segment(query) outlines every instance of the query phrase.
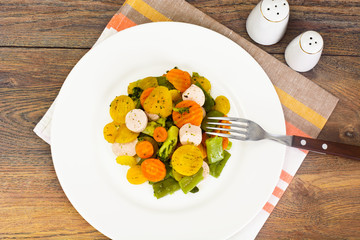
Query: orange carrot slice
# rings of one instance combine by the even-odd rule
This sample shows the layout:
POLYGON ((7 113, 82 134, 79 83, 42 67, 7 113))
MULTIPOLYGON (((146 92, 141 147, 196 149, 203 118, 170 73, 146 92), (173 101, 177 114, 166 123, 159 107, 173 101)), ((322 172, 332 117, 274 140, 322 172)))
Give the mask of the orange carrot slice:
POLYGON ((150 87, 152 88, 148 88, 143 91, 140 97, 140 101, 142 107, 146 99, 151 93, 154 89, 154 87, 150 87))
POLYGON ((160 181, 164 179, 166 175, 166 168, 164 163, 157 159, 150 158, 143 161, 141 165, 141 169, 143 174, 148 180, 152 182, 156 182, 160 181))
POLYGON ((166 75, 167 80, 173 84, 175 88, 181 92, 183 92, 188 88, 191 86, 191 77, 189 73, 185 71, 178 69, 171 69, 166 75))
POLYGON ((166 129, 163 127, 158 127, 156 128, 155 128, 153 136, 155 140, 155 141, 160 142, 164 142, 167 138, 168 135, 166 129))
POLYGON ((148 141, 141 141, 137 143, 135 149, 136 153, 139 157, 144 159, 147 158, 151 157, 154 153, 154 148, 152 144, 148 141))
POLYGON ((181 128, 184 124, 189 123, 193 125, 200 126, 201 123, 203 118, 203 113, 202 109, 199 104, 193 101, 189 100, 186 100, 179 103, 175 106, 175 109, 172 114, 173 120, 177 127, 181 128))

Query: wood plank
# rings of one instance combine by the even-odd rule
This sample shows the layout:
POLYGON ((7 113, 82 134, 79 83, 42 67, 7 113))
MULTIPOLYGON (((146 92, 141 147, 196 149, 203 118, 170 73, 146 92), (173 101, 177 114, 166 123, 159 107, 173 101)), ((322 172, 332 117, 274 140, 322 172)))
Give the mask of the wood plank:
POLYGON ((222 1, 214 0, 187 0, 192 4, 207 14, 255 44, 269 53, 284 53, 286 47, 290 41, 303 32, 310 30, 318 31, 322 36, 325 44, 323 55, 345 55, 360 56, 360 49, 356 47, 360 44, 359 32, 360 26, 360 6, 359 2, 355 0, 349 1, 344 0, 340 1, 331 0, 327 1, 310 1, 288 0, 290 7, 290 18, 286 33, 283 39, 277 44, 270 46, 264 46, 257 44, 251 40, 246 31, 246 20, 250 12, 259 1, 255 0, 247 1, 238 1, 226 0, 222 1))
MULTIPOLYGON (((71 48, 90 48, 95 42, 108 22, 124 1, 120 0, 114 1, 86 1, 86 4, 81 0, 63 1, 58 0, 52 1, 31 0, 25 4, 20 0, 3 0, 0 4, 0 46, 60 47, 71 48)), ((283 53, 287 45, 294 37, 307 30, 314 30, 320 32, 325 41, 324 55, 343 55, 360 56, 360 51, 358 47, 360 43, 359 35, 360 23, 360 5, 357 0, 345 1, 304 1, 290 0, 291 14, 289 25, 286 35, 279 43, 272 46, 258 46, 270 53, 283 53)), ((252 0, 247 2, 228 0, 189 0, 188 2, 241 35, 250 40, 245 29, 245 21, 252 8, 257 4, 258 0, 252 0)))

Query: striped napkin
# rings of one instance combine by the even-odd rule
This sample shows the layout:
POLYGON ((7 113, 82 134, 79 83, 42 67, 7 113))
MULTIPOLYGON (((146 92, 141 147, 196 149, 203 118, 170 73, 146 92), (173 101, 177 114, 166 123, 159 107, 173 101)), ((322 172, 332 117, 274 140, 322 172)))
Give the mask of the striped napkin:
MULTIPOLYGON (((234 32, 208 16, 183 0, 127 0, 116 14, 112 18, 94 46, 116 33, 124 29, 144 23, 160 21, 170 21, 185 22, 199 25, 213 30, 231 39, 247 51, 262 67, 268 75, 274 86, 282 104, 286 122, 286 131, 288 135, 298 135, 308 137, 316 138, 324 126, 337 103, 338 99, 300 74, 294 71, 276 59, 234 32)), ((254 239, 271 213, 291 181, 296 172, 307 155, 307 151, 287 147, 284 166, 278 183, 269 199, 263 208, 251 222, 231 239, 254 239)), ((52 115, 56 101, 55 100, 51 107, 37 125, 34 130, 40 137, 50 144, 50 128, 52 115)))

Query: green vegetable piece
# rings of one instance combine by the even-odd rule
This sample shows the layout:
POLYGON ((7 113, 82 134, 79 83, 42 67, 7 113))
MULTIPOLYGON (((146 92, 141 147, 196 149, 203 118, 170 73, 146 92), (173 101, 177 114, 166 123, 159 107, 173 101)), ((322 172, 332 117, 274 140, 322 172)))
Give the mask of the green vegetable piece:
POLYGON ((142 89, 138 87, 135 87, 132 89, 133 93, 128 95, 130 96, 129 97, 133 100, 135 104, 135 108, 141 108, 141 106, 140 97, 143 91, 142 89))
POLYGON ((189 192, 193 193, 197 193, 199 190, 200 189, 196 186, 189 192))
POLYGON ((163 127, 165 127, 166 122, 166 118, 160 118, 155 122, 161 125, 163 127))
POLYGON ((210 171, 210 175, 217 178, 219 177, 223 169, 231 155, 229 152, 225 151, 224 152, 224 159, 220 161, 209 165, 210 171))
POLYGON ((230 150, 232 146, 232 142, 230 141, 229 140, 227 148, 226 149, 226 150, 230 150))
POLYGON ((192 75, 192 77, 201 77, 197 72, 193 72, 192 75))
POLYGON ((172 115, 170 115, 170 116, 166 118, 165 126, 166 130, 170 130, 168 129, 172 126, 175 126, 174 121, 173 123, 172 115))
POLYGON ((160 148, 158 154, 159 158, 161 161, 165 161, 169 159, 171 155, 174 151, 176 147, 178 140, 179 129, 175 126, 171 126, 168 131, 168 136, 167 138, 160 148))
POLYGON ((154 121, 150 121, 152 122, 149 122, 147 126, 147 127, 141 132, 148 135, 152 137, 153 137, 154 132, 155 128, 156 128, 162 125, 160 125, 160 124, 154 121))
POLYGON ((158 182, 152 184, 154 192, 154 196, 158 199, 170 194, 172 194, 180 189, 180 185, 179 184, 176 180, 171 177, 168 178, 162 181, 158 182))
POLYGON ((197 184, 202 180, 203 180, 203 168, 201 167, 197 173, 191 176, 186 176, 182 178, 179 182, 180 187, 185 194, 186 194, 196 187, 197 184))
POLYGON ((157 81, 159 86, 164 86, 166 87, 170 90, 175 89, 175 88, 172 83, 169 82, 166 78, 167 77, 159 76, 161 77, 156 77, 157 81))
MULTIPOLYGON (((218 111, 214 110, 207 113, 207 114, 203 120, 201 124, 201 127, 203 131, 209 131, 209 132, 214 131, 206 128, 210 125, 206 124, 208 121, 208 117, 223 117, 224 115, 224 114, 218 111)), ((218 120, 209 120, 212 122, 221 122, 218 120)), ((212 124, 211 126, 213 126, 212 124)))
POLYGON ((205 91, 199 82, 196 82, 195 85, 202 89, 203 92, 205 96, 205 102, 203 106, 206 112, 208 112, 212 110, 215 104, 215 100, 212 98, 210 94, 205 91))
POLYGON ((222 145, 222 141, 223 141, 222 137, 216 136, 212 138, 209 138, 205 141, 207 150, 207 154, 208 160, 210 164, 220 161, 224 158, 224 151, 222 145))

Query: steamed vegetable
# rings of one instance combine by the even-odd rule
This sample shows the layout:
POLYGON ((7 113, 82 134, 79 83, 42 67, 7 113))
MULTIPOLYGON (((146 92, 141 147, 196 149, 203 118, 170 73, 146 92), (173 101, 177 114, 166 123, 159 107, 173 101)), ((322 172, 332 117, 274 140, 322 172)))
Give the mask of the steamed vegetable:
POLYGON ((211 175, 217 178, 219 177, 222 171, 231 155, 229 152, 225 151, 224 152, 224 156, 223 160, 217 162, 209 165, 210 171, 210 175, 211 175))
POLYGON ((131 167, 132 166, 136 165, 137 162, 136 161, 134 157, 132 156, 122 155, 124 156, 119 156, 116 158, 116 162, 121 165, 126 165, 131 167))
POLYGON ((157 127, 161 126, 160 124, 154 121, 151 121, 151 123, 150 121, 144 131, 141 132, 145 134, 146 134, 150 136, 153 136, 154 132, 157 127))
POLYGON ((230 104, 228 99, 224 96, 218 96, 217 98, 216 96, 214 110, 216 110, 224 114, 228 114, 230 110, 230 104))
POLYGON ((170 177, 164 180, 153 184, 154 196, 158 199, 163 197, 169 194, 172 194, 180 189, 180 185, 179 184, 174 178, 170 177))
POLYGON ((160 160, 165 161, 169 159, 171 155, 174 151, 176 147, 178 141, 178 137, 179 129, 175 126, 171 126, 168 131, 168 137, 160 148, 158 154, 160 160))
POLYGON ((112 102, 110 106, 110 115, 114 122, 119 123, 125 123, 125 118, 127 113, 131 110, 135 108, 135 103, 129 96, 123 95, 116 97, 112 102))
POLYGON ((224 149, 223 151, 222 143, 223 139, 221 137, 215 136, 215 137, 207 139, 206 142, 207 154, 208 160, 210 164, 220 161, 224 158, 224 149))
POLYGON ((134 165, 136 166, 132 166, 127 172, 127 173, 126 177, 129 182, 129 183, 134 184, 136 185, 141 184, 147 181, 147 180, 143 174, 142 173, 141 167, 138 165, 134 165))
POLYGON ((169 88, 167 89, 171 90, 176 88, 165 78, 167 77, 161 76, 159 77, 157 77, 157 81, 159 86, 163 86, 169 88))
POLYGON ((106 124, 103 130, 104 139, 110 143, 114 143, 116 138, 118 134, 118 127, 119 127, 115 122, 111 122, 111 123, 106 124))
POLYGON ((151 93, 155 88, 151 87, 153 88, 148 88, 143 91, 140 97, 140 100, 141 106, 144 106, 144 103, 146 99, 151 93))
POLYGON ((147 159, 141 163, 141 169, 143 174, 146 178, 147 179, 152 182, 156 182, 160 181, 164 179, 166 175, 166 168, 164 163, 157 159, 155 159, 149 158, 151 159, 147 159))
POLYGON ((136 153, 139 157, 144 159, 146 158, 150 158, 154 153, 154 148, 152 144, 148 141, 141 141, 137 143, 136 148, 136 153))
POLYGON ((173 68, 175 69, 171 69, 166 75, 167 80, 172 83, 172 84, 175 88, 181 92, 183 92, 188 88, 190 87, 191 83, 191 77, 189 73, 185 71, 179 69, 173 68))
POLYGON ((152 90, 151 94, 146 98, 143 104, 143 107, 146 112, 154 114, 158 114, 161 117, 166 117, 172 114, 172 99, 171 95, 169 91, 166 87, 162 86, 159 86, 152 90))
POLYGON ((201 76, 197 73, 193 72, 191 80, 193 84, 196 84, 198 82, 206 92, 210 93, 211 88, 211 84, 209 80, 206 78, 202 76, 201 76))
POLYGON ((138 137, 139 133, 136 133, 131 131, 127 128, 125 124, 120 124, 118 129, 118 133, 115 139, 115 142, 120 143, 128 143, 133 141, 138 137))
POLYGON ((186 176, 182 178, 179 182, 180 187, 185 194, 186 194, 190 191, 202 180, 203 180, 203 168, 200 168, 197 173, 191 176, 186 176))
POLYGON ((166 129, 163 127, 157 127, 156 129, 155 127, 153 138, 154 136, 154 139, 158 142, 164 142, 167 138, 167 134, 168 136, 166 129))
POLYGON ((172 166, 175 170, 177 172, 185 176, 190 176, 194 174, 201 168, 203 161, 202 153, 201 152, 196 146, 192 145, 184 145, 176 149, 172 157, 171 162, 172 166))
POLYGON ((181 102, 176 105, 172 114, 173 120, 177 127, 181 128, 184 124, 189 123, 193 125, 200 126, 203 116, 202 107, 201 109, 200 105, 193 101, 187 100, 181 102))
POLYGON ((128 87, 128 94, 132 94, 134 93, 134 89, 137 87, 143 90, 153 87, 157 87, 158 86, 158 82, 156 77, 147 77, 131 83, 130 83, 128 87))

